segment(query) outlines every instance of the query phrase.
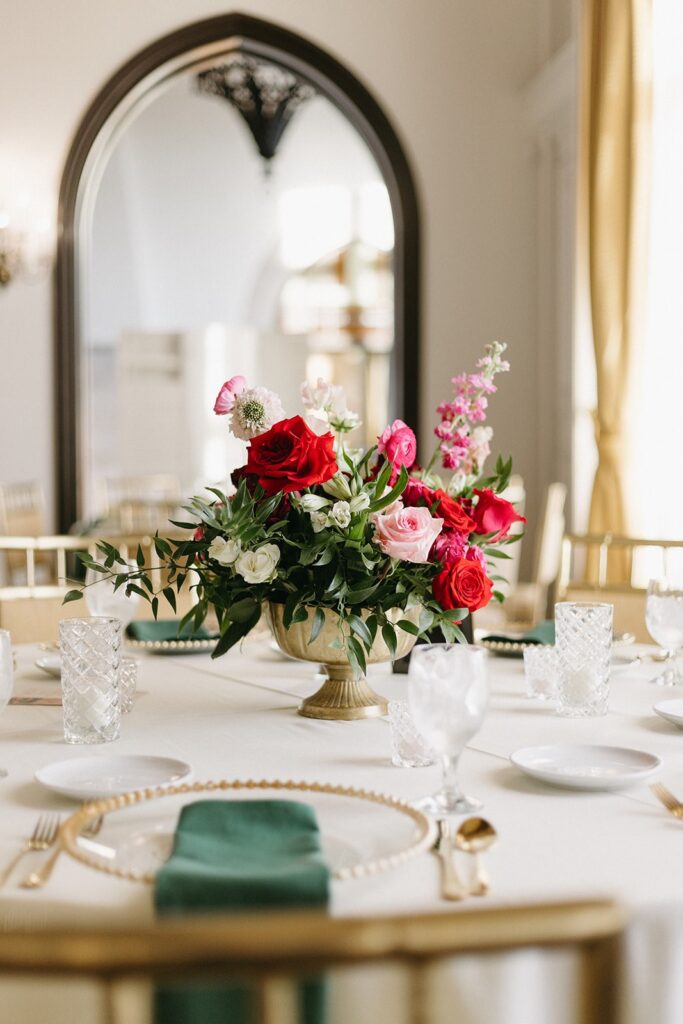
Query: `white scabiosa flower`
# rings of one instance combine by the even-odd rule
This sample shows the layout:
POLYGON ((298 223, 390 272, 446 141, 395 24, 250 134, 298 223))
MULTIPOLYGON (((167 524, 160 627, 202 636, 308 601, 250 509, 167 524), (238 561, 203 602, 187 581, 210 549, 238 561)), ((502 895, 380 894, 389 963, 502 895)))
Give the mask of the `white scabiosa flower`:
POLYGON ((247 583, 256 584, 267 582, 274 578, 280 558, 280 550, 276 544, 266 544, 255 550, 242 553, 237 560, 235 566, 237 573, 243 577, 247 583))
POLYGON ((274 392, 262 387, 247 389, 235 396, 231 416, 231 429, 234 435, 244 440, 248 440, 267 431, 276 423, 285 418, 285 413, 279 397, 274 392))
POLYGON ((298 503, 303 510, 307 512, 317 512, 330 505, 331 503, 330 499, 315 494, 309 493, 303 495, 298 499, 298 503))
POLYGON ((209 557, 214 560, 225 566, 233 565, 241 553, 241 545, 239 541, 219 536, 214 538, 209 547, 208 552, 209 557))
POLYGON ((349 501, 342 500, 334 503, 328 517, 330 523, 344 529, 348 527, 351 520, 351 511, 349 501))

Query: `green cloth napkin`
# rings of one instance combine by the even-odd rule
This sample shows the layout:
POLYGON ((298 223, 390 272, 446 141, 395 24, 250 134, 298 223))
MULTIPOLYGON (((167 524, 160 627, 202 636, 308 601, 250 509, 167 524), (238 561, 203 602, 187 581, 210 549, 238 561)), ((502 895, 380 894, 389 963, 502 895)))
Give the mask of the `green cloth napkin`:
POLYGON ((130 623, 126 630, 126 635, 131 639, 145 642, 168 641, 180 639, 188 639, 205 640, 217 638, 218 634, 211 632, 201 626, 194 632, 191 624, 187 624, 179 635, 178 628, 179 620, 137 620, 130 623))
POLYGON ((512 637, 508 635, 490 635, 483 638, 487 641, 492 641, 500 643, 517 643, 522 642, 535 644, 550 645, 554 644, 555 640, 555 625, 553 620, 545 620, 534 627, 521 636, 517 637, 512 637))
MULTIPOLYGON (((160 915, 306 907, 326 907, 329 899, 329 872, 323 858, 315 813, 310 806, 289 800, 262 800, 246 801, 206 800, 187 805, 180 814, 172 856, 155 877, 155 906, 160 915)), ((250 1024, 252 1018, 250 993, 240 986, 197 984, 159 988, 155 997, 155 1024, 250 1024)), ((300 984, 301 1020, 306 1024, 324 1024, 324 984, 318 979, 300 984)))

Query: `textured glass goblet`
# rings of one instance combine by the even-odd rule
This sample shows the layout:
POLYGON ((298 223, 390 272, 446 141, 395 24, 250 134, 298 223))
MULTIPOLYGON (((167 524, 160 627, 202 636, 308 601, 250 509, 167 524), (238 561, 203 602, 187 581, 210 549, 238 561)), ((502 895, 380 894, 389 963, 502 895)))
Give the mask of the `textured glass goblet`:
POLYGON ((527 686, 527 697, 545 700, 555 700, 557 693, 557 686, 558 664, 556 647, 550 645, 531 645, 523 650, 524 667, 527 686))
POLYGON ((391 728, 392 754, 392 765, 399 767, 424 767, 434 764, 434 756, 417 730, 410 713, 408 702, 404 701, 390 701, 388 705, 389 720, 391 728))
MULTIPOLYGON (((13 659, 10 633, 6 630, 0 630, 0 711, 2 711, 9 701, 13 691, 13 659)), ((6 777, 8 773, 6 769, 0 767, 0 778, 6 777)))
POLYGON ((481 726, 487 705, 488 693, 486 653, 483 649, 465 644, 429 644, 415 647, 412 653, 409 670, 409 705, 416 728, 441 762, 443 774, 442 788, 435 794, 420 800, 415 804, 418 808, 435 815, 468 813, 479 808, 482 804, 462 794, 457 779, 457 769, 460 756, 466 744, 481 726))
POLYGON ((120 654, 122 629, 120 619, 93 617, 84 619, 60 620, 61 679, 65 741, 69 743, 93 744, 115 740, 120 735, 121 705, 119 682, 120 654))
POLYGON ((558 688, 557 713, 570 717, 591 717, 607 714, 608 706, 610 666, 613 632, 613 605, 604 603, 572 602, 562 602, 555 605, 555 625, 558 666, 558 688))
MULTIPOLYGON (((114 590, 114 580, 89 568, 86 573, 84 596, 87 608, 91 616, 115 618, 120 620, 124 629, 134 618, 141 599, 137 594, 126 595, 126 584, 114 590)), ((129 562, 124 566, 120 566, 121 571, 134 570, 138 567, 135 562, 129 562)))
POLYGON ((650 580, 646 601, 646 624, 648 631, 657 644, 665 650, 667 665, 663 672, 652 680, 653 684, 666 686, 683 685, 683 676, 676 659, 678 649, 683 645, 683 586, 675 586, 667 578, 650 580))

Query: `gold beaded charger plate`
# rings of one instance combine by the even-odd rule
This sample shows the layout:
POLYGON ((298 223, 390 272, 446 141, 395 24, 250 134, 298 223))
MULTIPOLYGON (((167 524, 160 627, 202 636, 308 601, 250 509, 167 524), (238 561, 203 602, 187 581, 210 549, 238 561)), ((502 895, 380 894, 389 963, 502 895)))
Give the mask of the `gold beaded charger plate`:
POLYGON ((216 645, 218 637, 202 639, 150 640, 137 640, 126 637, 125 642, 126 646, 134 650, 164 655, 203 653, 212 651, 216 645))
POLYGON ((396 797, 356 788, 321 783, 285 780, 218 780, 147 789, 87 803, 62 825, 60 837, 64 850, 85 865, 114 876, 137 882, 152 883, 158 870, 170 856, 178 816, 183 806, 198 799, 293 799, 308 803, 314 808, 320 829, 323 851, 333 877, 342 880, 364 877, 394 868, 431 847, 436 839, 436 823, 422 812, 396 797), (104 818, 95 840, 80 836, 86 825, 100 816, 104 818))

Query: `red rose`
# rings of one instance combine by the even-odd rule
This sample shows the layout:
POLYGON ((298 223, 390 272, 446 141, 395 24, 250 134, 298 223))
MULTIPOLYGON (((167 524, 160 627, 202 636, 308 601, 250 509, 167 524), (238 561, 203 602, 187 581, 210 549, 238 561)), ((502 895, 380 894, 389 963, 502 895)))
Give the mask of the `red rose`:
POLYGON ((479 562, 462 558, 443 569, 432 581, 433 596, 444 609, 449 609, 466 607, 471 613, 485 606, 491 599, 493 588, 492 582, 486 575, 479 562))
POLYGON ((525 517, 519 515, 512 504, 508 501, 496 495, 489 489, 481 490, 475 489, 474 494, 478 496, 478 501, 472 511, 472 518, 474 522, 474 531, 478 534, 494 534, 490 541, 495 542, 506 538, 513 523, 518 522, 526 522, 525 517))
POLYGON ((433 511, 435 515, 443 519, 445 527, 467 534, 471 533, 474 529, 474 522, 465 510, 462 504, 449 496, 445 491, 439 489, 432 492, 430 500, 430 504, 435 501, 439 503, 433 511))
POLYGON ((319 436, 310 429, 300 415, 277 422, 269 431, 250 439, 247 464, 238 473, 253 479, 263 488, 267 496, 283 491, 290 492, 322 483, 330 479, 338 470, 334 449, 334 436, 330 433, 319 436))

